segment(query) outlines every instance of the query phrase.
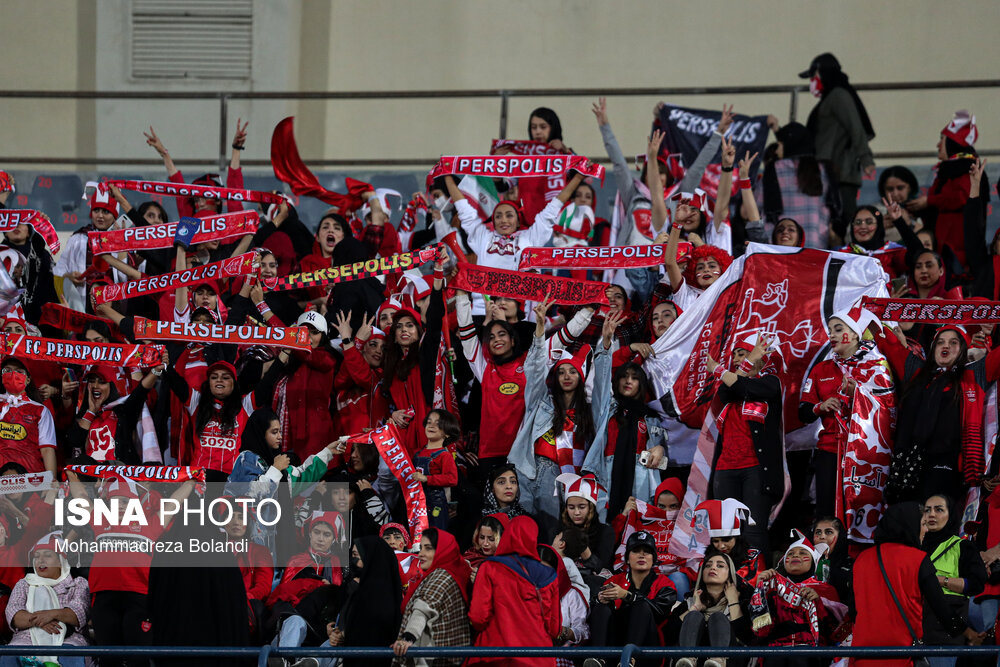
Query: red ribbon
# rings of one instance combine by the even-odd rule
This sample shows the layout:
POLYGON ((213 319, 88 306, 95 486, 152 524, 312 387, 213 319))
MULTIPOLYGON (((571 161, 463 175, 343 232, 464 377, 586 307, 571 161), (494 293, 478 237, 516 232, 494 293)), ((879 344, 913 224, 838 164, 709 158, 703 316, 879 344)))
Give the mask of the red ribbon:
POLYGON ((255 252, 249 252, 238 256, 183 271, 147 277, 122 283, 114 283, 94 286, 93 291, 95 303, 99 305, 139 296, 167 291, 208 281, 250 275, 257 269, 255 252))
MULTIPOLYGON (((169 248, 173 246, 178 222, 169 223, 105 231, 93 231, 88 233, 88 238, 93 255, 117 252, 169 248)), ((258 214, 254 211, 240 211, 202 218, 200 230, 195 233, 191 243, 195 244, 216 240, 222 240, 256 233, 258 226, 258 214)))
POLYGON ((27 224, 43 237, 53 255, 57 254, 60 250, 60 244, 57 233, 49 219, 41 212, 31 209, 1 209, 0 214, 0 232, 13 231, 20 224, 27 224))
POLYGON ((878 319, 886 321, 918 322, 948 324, 979 324, 1000 323, 1000 302, 979 300, 906 299, 879 298, 863 297, 862 306, 874 314, 878 319))
POLYGON ((350 437, 352 443, 371 442, 375 444, 382 458, 397 479, 404 494, 411 540, 410 545, 419 544, 422 533, 429 525, 425 496, 422 484, 414 478, 415 469, 395 426, 390 423, 364 435, 350 437))
POLYGON ((153 195, 162 195, 180 198, 191 197, 199 197, 209 199, 272 204, 280 203, 284 200, 280 195, 268 192, 231 188, 169 182, 130 180, 109 180, 104 185, 108 187, 115 186, 120 189, 140 192, 153 195))
MULTIPOLYGON (((519 266, 520 270, 550 268, 577 269, 623 269, 659 266, 664 263, 666 244, 647 245, 594 247, 586 246, 577 246, 560 248, 552 247, 533 247, 523 251, 519 266)), ((677 258, 691 253, 691 243, 678 243, 677 258)))
POLYGON ((161 345, 99 343, 53 339, 11 334, 3 334, 3 340, 6 355, 26 359, 55 362, 64 365, 70 364, 83 365, 98 364, 107 366, 133 368, 146 368, 160 365, 164 347, 161 345))
POLYGON ((199 468, 187 466, 151 466, 66 465, 65 469, 81 475, 103 479, 114 478, 124 478, 139 482, 184 482, 190 480, 201 482, 205 482, 205 472, 203 468, 199 468))
POLYGON ((491 156, 443 156, 429 174, 433 178, 448 175, 470 175, 494 178, 521 178, 564 175, 571 170, 577 171, 585 176, 598 178, 603 183, 605 170, 602 165, 590 163, 585 156, 568 155, 519 156, 514 155, 495 155, 491 156))
POLYGON ((610 303, 605 292, 609 285, 605 283, 499 269, 482 267, 475 265, 458 263, 459 272, 449 282, 449 287, 475 293, 521 300, 540 301, 545 298, 554 298, 554 303, 570 305, 605 304, 610 303))
POLYGON ((303 162, 298 151, 293 128, 294 117, 287 117, 277 124, 272 135, 271 148, 271 160, 274 173, 278 180, 288 184, 296 195, 314 197, 338 209, 341 214, 349 215, 364 205, 360 196, 366 192, 374 192, 375 188, 369 184, 349 177, 345 178, 349 193, 341 194, 325 189, 314 175, 303 162))
POLYGON ((134 333, 135 339, 146 340, 175 341, 210 343, 230 343, 244 345, 266 345, 299 350, 310 350, 309 335, 305 327, 270 327, 183 323, 152 320, 135 316, 134 333))

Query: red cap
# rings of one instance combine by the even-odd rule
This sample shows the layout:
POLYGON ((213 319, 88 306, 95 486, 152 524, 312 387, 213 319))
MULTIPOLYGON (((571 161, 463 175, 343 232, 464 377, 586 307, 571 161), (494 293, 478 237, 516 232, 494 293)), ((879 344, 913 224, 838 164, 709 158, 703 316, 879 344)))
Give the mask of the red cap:
POLYGON ((955 114, 950 123, 942 130, 941 134, 949 138, 963 146, 971 148, 975 143, 978 137, 978 130, 975 116, 970 114, 967 110, 959 110, 955 114))
POLYGON ((420 315, 417 311, 410 307, 402 304, 397 311, 393 318, 394 324, 402 315, 407 315, 413 318, 418 326, 422 326, 422 320, 420 315))
POLYGON ((107 211, 117 218, 119 214, 119 209, 117 201, 110 192, 106 185, 100 183, 95 189, 89 201, 91 211, 98 209, 103 209, 107 211))
POLYGON ((118 380, 117 372, 112 367, 101 365, 94 365, 88 369, 84 377, 85 380, 90 378, 92 375, 104 381, 113 384, 118 380))
POLYGON ((590 345, 582 345, 576 354, 572 354, 567 350, 562 350, 562 356, 553 367, 553 371, 563 364, 568 364, 577 370, 582 380, 586 376, 585 369, 585 363, 588 356, 592 349, 590 345))
POLYGON ((213 371, 218 370, 223 370, 229 372, 235 381, 238 376, 236 369, 233 364, 223 360, 219 360, 208 366, 206 373, 206 377, 210 376, 213 371))

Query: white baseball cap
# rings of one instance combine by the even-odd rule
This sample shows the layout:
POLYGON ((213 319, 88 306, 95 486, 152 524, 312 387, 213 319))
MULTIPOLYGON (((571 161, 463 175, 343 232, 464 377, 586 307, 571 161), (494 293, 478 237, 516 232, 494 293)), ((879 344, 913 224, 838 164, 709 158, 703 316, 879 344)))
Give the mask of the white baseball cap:
POLYGON ((296 326, 309 325, 318 331, 325 334, 328 333, 328 324, 326 320, 322 315, 315 311, 308 311, 300 315, 296 322, 296 326))

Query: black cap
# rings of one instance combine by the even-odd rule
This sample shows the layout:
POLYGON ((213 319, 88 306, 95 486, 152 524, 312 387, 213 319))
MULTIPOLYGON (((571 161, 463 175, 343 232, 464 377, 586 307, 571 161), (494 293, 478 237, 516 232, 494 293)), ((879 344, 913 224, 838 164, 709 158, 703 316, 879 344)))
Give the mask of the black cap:
POLYGON ((629 536, 626 544, 626 548, 625 552, 626 556, 633 551, 641 549, 648 551, 654 556, 654 565, 658 559, 656 544, 655 540, 651 534, 645 531, 638 531, 629 536))
POLYGON ((812 77, 819 68, 841 70, 840 63, 832 53, 824 53, 815 57, 811 63, 809 69, 799 73, 799 78, 807 79, 812 77))

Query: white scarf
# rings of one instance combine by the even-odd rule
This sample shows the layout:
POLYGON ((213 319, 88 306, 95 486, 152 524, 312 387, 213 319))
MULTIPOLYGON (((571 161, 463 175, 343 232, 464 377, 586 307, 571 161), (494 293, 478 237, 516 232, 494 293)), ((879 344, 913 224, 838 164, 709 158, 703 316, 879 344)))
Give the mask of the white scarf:
MULTIPOLYGON (((61 569, 60 577, 56 579, 39 576, 35 571, 24 576, 28 586, 26 602, 26 610, 30 613, 49 610, 61 609, 65 606, 60 601, 54 587, 70 577, 70 568, 65 556, 59 554, 61 569)), ((61 646, 66 636, 67 628, 65 623, 57 621, 60 631, 56 634, 52 634, 39 627, 29 627, 29 633, 34 646, 61 646)), ((37 656, 41 662, 58 662, 58 658, 51 656, 37 656)))

